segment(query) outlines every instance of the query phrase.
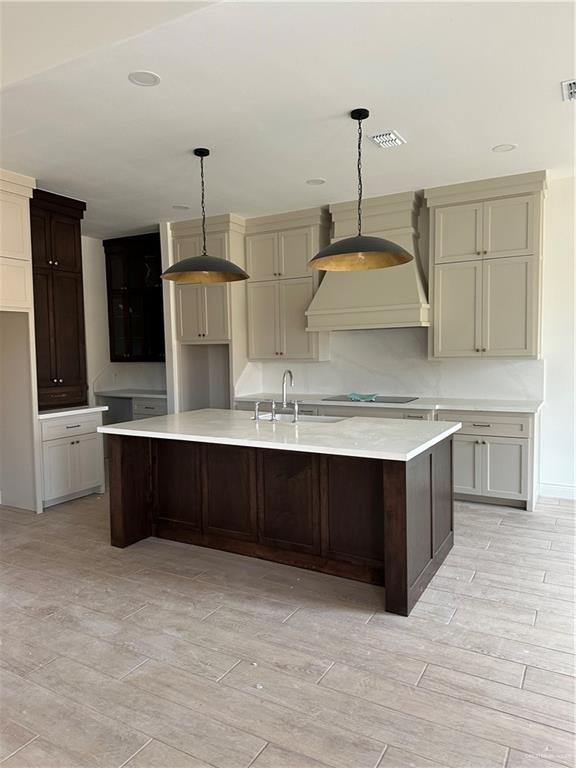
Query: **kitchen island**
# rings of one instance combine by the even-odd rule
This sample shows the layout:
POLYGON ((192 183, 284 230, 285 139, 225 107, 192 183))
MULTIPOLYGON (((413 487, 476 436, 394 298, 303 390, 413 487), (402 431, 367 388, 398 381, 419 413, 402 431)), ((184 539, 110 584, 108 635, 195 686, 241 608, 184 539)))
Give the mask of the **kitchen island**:
POLYGON ((457 422, 409 422, 391 419, 349 418, 304 418, 296 424, 285 422, 255 421, 249 412, 205 409, 98 428, 109 436, 111 537, 113 546, 125 547, 151 535, 221 549, 385 586, 385 610, 407 616, 453 545, 452 435, 461 427, 457 422))

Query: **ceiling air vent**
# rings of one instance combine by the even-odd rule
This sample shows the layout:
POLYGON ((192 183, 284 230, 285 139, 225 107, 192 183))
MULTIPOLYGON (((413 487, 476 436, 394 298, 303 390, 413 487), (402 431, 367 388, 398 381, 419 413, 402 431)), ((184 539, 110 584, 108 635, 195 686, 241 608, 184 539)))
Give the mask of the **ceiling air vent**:
POLYGON ((382 148, 390 148, 400 146, 406 143, 406 140, 399 135, 396 131, 390 130, 392 131, 387 131, 374 135, 370 137, 372 141, 382 148))
POLYGON ((576 80, 568 80, 561 83, 562 90, 563 100, 568 101, 576 101, 576 80))

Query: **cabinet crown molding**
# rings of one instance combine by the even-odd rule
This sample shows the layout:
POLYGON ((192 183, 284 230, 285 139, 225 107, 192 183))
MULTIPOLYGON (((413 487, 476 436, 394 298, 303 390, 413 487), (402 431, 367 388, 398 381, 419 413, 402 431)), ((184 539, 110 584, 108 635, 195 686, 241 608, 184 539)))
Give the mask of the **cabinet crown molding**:
POLYGON ((487 179, 433 188, 425 190, 424 195, 429 207, 466 202, 527 194, 545 194, 548 184, 548 173, 546 170, 487 179))
POLYGON ((36 180, 37 179, 0 168, 0 191, 6 192, 28 198, 32 197, 33 190, 36 185, 36 180))
POLYGON ((246 220, 246 234, 250 235, 302 227, 313 226, 328 227, 330 222, 329 212, 327 208, 321 207, 288 212, 266 216, 253 218, 246 220))
MULTIPOLYGON (((234 213, 231 213, 222 215, 210 217, 206 219, 206 232, 212 234, 235 232, 243 235, 245 232, 246 223, 244 218, 234 213)), ((174 222, 170 224, 170 229, 173 237, 179 237, 199 235, 202 231, 202 220, 198 218, 189 220, 174 222)))

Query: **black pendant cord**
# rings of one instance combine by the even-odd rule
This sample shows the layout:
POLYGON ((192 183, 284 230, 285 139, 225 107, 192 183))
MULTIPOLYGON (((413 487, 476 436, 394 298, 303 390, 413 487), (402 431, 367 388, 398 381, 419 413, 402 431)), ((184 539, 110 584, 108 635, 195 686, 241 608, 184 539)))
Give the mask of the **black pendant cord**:
POLYGON ((201 180, 201 201, 202 223, 202 236, 203 238, 202 255, 205 256, 207 255, 206 233, 206 223, 205 200, 205 191, 204 168, 204 158, 202 155, 200 158, 201 180))
POLYGON ((358 236, 361 236, 362 222, 362 197, 363 193, 362 174, 362 120, 358 120, 358 147, 357 162, 358 184, 358 236))

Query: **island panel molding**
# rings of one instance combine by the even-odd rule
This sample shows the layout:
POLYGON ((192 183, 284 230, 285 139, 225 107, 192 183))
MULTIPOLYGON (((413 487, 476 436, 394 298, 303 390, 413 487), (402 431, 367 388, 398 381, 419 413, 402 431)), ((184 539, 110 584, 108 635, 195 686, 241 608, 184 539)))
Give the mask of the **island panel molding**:
MULTIPOLYGON (((452 478, 452 429, 445 429, 438 441, 405 460, 387 460, 336 455, 329 452, 284 450, 282 440, 275 446, 221 444, 207 439, 197 442, 193 433, 179 439, 158 429, 154 430, 151 422, 163 423, 161 418, 149 421, 146 436, 139 436, 133 428, 103 427, 110 440, 111 529, 113 546, 124 547, 151 536, 192 543, 385 586, 385 610, 407 616, 451 548, 453 541, 452 478)), ((374 420, 375 430, 386 434, 392 421, 374 420)), ((403 432, 417 425, 403 423, 403 432)), ((237 425, 250 417, 242 413, 237 425)))

